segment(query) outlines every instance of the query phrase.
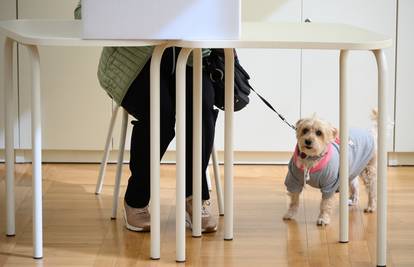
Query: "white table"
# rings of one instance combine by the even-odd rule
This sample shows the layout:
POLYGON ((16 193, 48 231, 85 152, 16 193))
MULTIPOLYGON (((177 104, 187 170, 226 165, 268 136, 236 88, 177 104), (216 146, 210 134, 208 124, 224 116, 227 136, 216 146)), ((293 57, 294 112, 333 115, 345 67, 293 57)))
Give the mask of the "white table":
MULTIPOLYGON (((240 40, 217 40, 181 41, 171 42, 172 46, 182 47, 177 64, 177 97, 183 102, 185 83, 185 62, 190 52, 194 50, 194 82, 195 86, 194 101, 194 125, 201 120, 201 111, 195 103, 201 103, 201 95, 195 93, 200 91, 201 77, 201 48, 225 48, 225 111, 233 110, 234 84, 234 61, 233 48, 259 48, 290 49, 331 49, 340 50, 340 140, 348 140, 347 89, 347 75, 346 71, 347 57, 350 50, 361 50, 372 51, 376 58, 378 69, 378 109, 379 113, 378 130, 378 194, 377 233, 377 266, 386 266, 387 184, 386 129, 386 88, 388 75, 385 55, 383 49, 392 46, 392 40, 384 36, 348 25, 308 23, 301 24, 287 23, 261 23, 243 23, 242 28, 242 35, 240 40)), ((233 112, 225 112, 225 192, 224 196, 225 206, 225 240, 233 240, 233 112)), ((346 244, 349 240, 348 187, 348 146, 341 146, 340 151, 341 158, 340 179, 340 232, 339 241, 346 244)), ((184 182, 184 161, 180 159, 177 163, 177 170, 181 170, 177 177, 177 236, 177 259, 185 260, 185 246, 184 239, 185 235, 184 212, 185 191, 184 182)), ((201 178, 197 177, 198 182, 194 181, 193 194, 193 199, 198 201, 194 207, 193 214, 199 214, 201 199, 201 178)), ((177 117, 177 148, 183 149, 185 140, 185 121, 180 121, 177 117)), ((194 164, 200 165, 200 140, 197 140, 197 146, 194 151, 194 164)), ((201 222, 197 220, 197 225, 193 224, 193 236, 201 235, 201 222)), ((184 154, 177 154, 178 159, 183 158, 184 154)), ((177 111, 177 115, 183 113, 184 110, 177 111)))
POLYGON ((72 20, 13 20, 0 22, 0 33, 6 36, 4 52, 4 78, 5 96, 2 104, 5 108, 5 133, 6 167, 6 188, 7 236, 15 236, 15 210, 14 187, 14 141, 13 130, 14 120, 12 103, 14 103, 13 99, 12 74, 13 65, 12 55, 14 42, 24 45, 28 49, 31 61, 32 78, 31 83, 32 132, 33 176, 33 258, 38 259, 43 257, 42 208, 42 192, 41 151, 42 147, 41 124, 41 106, 40 99, 41 94, 40 81, 40 60, 38 50, 38 46, 80 46, 87 47, 94 46, 99 47, 112 46, 116 47, 127 46, 156 46, 153 52, 151 64, 151 92, 150 96, 151 106, 151 136, 156 137, 151 139, 151 162, 151 256, 154 260, 160 257, 160 200, 159 189, 160 157, 159 153, 160 119, 159 82, 161 57, 164 51, 168 46, 167 42, 158 40, 82 40, 81 35, 81 22, 72 20))
MULTIPOLYGON (((201 47, 225 48, 226 64, 226 110, 233 110, 234 65, 232 48, 337 49, 341 50, 340 57, 341 70, 340 77, 341 86, 340 115, 341 140, 348 139, 346 84, 345 64, 349 50, 364 50, 373 51, 378 62, 379 86, 378 181, 378 244, 377 249, 378 265, 384 266, 386 262, 386 152, 385 125, 386 103, 385 90, 387 74, 385 56, 382 49, 392 45, 392 41, 386 37, 350 26, 330 24, 284 24, 252 23, 244 24, 242 28, 242 36, 241 40, 177 41, 164 42, 160 41, 110 40, 81 40, 80 35, 80 23, 76 21, 42 21, 25 20, 0 22, 0 32, 6 35, 5 54, 5 115, 7 206, 7 235, 15 235, 13 123, 12 106, 13 101, 12 82, 12 55, 13 43, 17 42, 27 47, 32 60, 32 133, 33 155, 33 238, 34 258, 43 258, 42 241, 41 147, 40 70, 38 46, 135 46, 156 45, 151 62, 151 162, 151 259, 160 259, 160 227, 159 168, 160 164, 159 145, 159 70, 162 53, 168 46, 178 46, 183 47, 177 63, 177 195, 177 222, 176 226, 177 246, 176 261, 185 261, 185 104, 185 63, 191 51, 194 50, 194 157, 193 226, 193 236, 201 236, 201 85, 201 47)), ((233 112, 226 112, 225 119, 225 240, 233 239, 233 112)), ((340 242, 348 242, 348 210, 347 206, 348 188, 347 148, 343 145, 341 152, 341 220, 340 242)))

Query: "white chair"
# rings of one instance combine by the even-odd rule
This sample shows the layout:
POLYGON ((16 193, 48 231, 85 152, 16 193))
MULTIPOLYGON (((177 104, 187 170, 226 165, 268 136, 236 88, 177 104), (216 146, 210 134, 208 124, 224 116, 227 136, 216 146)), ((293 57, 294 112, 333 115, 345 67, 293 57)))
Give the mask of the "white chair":
MULTIPOLYGON (((121 178, 123 162, 123 158, 125 147, 125 143, 128 120, 128 114, 126 110, 122 109, 122 124, 120 140, 118 153, 116 174, 115 181, 114 191, 113 196, 113 202, 111 219, 116 219, 117 209, 118 207, 119 193, 121 178)), ((102 190, 106 168, 109 155, 109 148, 113 135, 113 131, 118 111, 120 107, 119 105, 116 105, 113 111, 106 140, 104 154, 100 165, 100 169, 98 179, 96 186, 95 194, 100 194, 102 190)), ((221 216, 224 215, 224 210, 223 195, 221 185, 220 173, 219 171, 217 153, 213 144, 212 154, 212 158, 215 181, 218 205, 219 209, 219 213, 221 216)), ((207 181, 209 190, 211 191, 211 181, 209 173, 207 168, 207 181)))

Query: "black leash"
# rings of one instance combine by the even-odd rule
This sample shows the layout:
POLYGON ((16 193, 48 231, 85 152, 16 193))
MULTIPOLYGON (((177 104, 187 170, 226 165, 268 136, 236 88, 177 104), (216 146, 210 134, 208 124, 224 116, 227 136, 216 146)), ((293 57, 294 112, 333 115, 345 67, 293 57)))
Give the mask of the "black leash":
POLYGON ((250 89, 254 92, 255 92, 258 97, 273 111, 277 114, 280 119, 284 122, 291 128, 296 131, 296 127, 288 122, 284 116, 275 110, 273 106, 263 97, 257 92, 252 88, 250 89))

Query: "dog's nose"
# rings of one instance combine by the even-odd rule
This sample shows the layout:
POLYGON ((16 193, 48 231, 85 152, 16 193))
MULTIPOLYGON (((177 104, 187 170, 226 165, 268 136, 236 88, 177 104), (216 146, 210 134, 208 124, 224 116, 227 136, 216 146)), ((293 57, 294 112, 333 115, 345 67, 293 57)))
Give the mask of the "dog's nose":
POLYGON ((309 146, 312 145, 312 141, 308 139, 306 139, 305 142, 305 144, 309 146))

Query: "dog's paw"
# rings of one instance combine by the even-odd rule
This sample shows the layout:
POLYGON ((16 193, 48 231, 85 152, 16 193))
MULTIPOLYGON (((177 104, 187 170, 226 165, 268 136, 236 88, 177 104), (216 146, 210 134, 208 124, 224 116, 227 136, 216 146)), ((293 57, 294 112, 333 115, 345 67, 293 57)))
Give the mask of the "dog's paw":
POLYGON ((376 200, 374 197, 373 199, 369 199, 368 204, 367 202, 367 206, 364 210, 365 213, 373 213, 376 209, 376 200))
POLYGON ((356 197, 351 196, 348 200, 348 206, 356 206, 358 203, 358 198, 356 197))
POLYGON ((321 214, 321 216, 320 214, 317 220, 317 225, 320 226, 324 226, 330 224, 330 218, 329 216, 325 214, 321 214))
POLYGON ((348 199, 348 206, 353 206, 357 205, 357 201, 352 199, 348 199))
POLYGON ((363 212, 367 213, 371 213, 375 212, 376 209, 375 206, 369 206, 363 210, 365 211, 363 212))
POLYGON ((297 211, 295 210, 289 209, 285 215, 283 216, 283 220, 289 220, 293 219, 293 218, 295 215, 297 211))

